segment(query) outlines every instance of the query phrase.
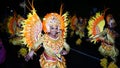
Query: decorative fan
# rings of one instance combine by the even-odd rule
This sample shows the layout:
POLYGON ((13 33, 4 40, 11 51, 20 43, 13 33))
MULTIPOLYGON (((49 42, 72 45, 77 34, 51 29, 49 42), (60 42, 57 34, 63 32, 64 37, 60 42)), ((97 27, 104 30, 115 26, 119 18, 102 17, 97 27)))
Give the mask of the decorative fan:
MULTIPOLYGON (((104 15, 99 12, 97 13, 96 14, 96 15, 90 18, 90 20, 88 22, 88 28, 87 26, 88 32, 88 37, 91 38, 92 38, 96 35, 103 31, 103 29, 105 25, 104 15)), ((99 39, 100 38, 95 38, 97 39, 93 39, 90 41, 96 43, 99 39)))

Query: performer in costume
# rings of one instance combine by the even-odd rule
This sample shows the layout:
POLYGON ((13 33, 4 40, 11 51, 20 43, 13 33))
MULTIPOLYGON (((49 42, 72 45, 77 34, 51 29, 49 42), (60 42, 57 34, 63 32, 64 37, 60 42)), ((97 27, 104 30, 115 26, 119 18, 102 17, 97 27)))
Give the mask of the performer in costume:
MULTIPOLYGON (((115 38, 117 34, 113 29, 114 28, 116 23, 115 20, 111 14, 109 14, 105 17, 105 14, 106 13, 102 13, 98 12, 97 14, 96 12, 96 16, 91 18, 88 23, 89 24, 88 27, 88 35, 91 40, 91 42, 97 43, 95 42, 101 41, 101 44, 98 50, 99 50, 100 54, 101 54, 107 59, 109 56, 113 61, 108 65, 107 63, 106 66, 103 65, 103 67, 107 67, 111 67, 112 64, 112 67, 117 68, 117 65, 114 63, 116 63, 116 59, 118 55, 118 51, 119 52, 117 48, 115 46, 115 38), (105 27, 104 29, 105 23, 107 24, 107 28, 105 27), (104 20, 104 16, 105 18, 104 20), (106 22, 105 21, 106 19, 106 22)), ((102 61, 101 63, 103 63, 102 61)))
POLYGON ((69 45, 66 42, 67 29, 68 21, 67 17, 68 13, 66 11, 66 13, 62 15, 62 11, 60 11, 60 14, 56 13, 50 13, 46 14, 42 22, 36 12, 35 8, 33 6, 33 1, 31 5, 32 9, 31 13, 28 14, 28 17, 25 21, 24 19, 23 26, 23 31, 21 31, 21 36, 23 36, 23 39, 20 41, 23 41, 23 44, 27 45, 28 49, 29 47, 29 52, 27 56, 26 54, 25 60, 27 61, 31 59, 37 50, 41 47, 45 48, 44 49, 44 51, 40 57, 40 66, 43 68, 66 68, 66 61, 64 57, 62 56, 67 54, 68 54, 68 53, 70 49, 69 45), (41 31, 43 30, 44 32, 41 31))
POLYGON ((85 17, 84 19, 81 17, 78 18, 78 23, 76 25, 76 29, 75 34, 79 36, 79 37, 76 42, 77 45, 80 45, 82 41, 81 39, 84 37, 85 37, 85 28, 87 23, 87 19, 85 17))
MULTIPOLYGON (((25 45, 23 45, 21 39, 24 37, 20 36, 19 35, 23 29, 22 26, 23 21, 24 23, 25 18, 24 18, 20 15, 15 12, 14 11, 14 15, 9 17, 8 16, 7 29, 8 33, 10 34, 9 41, 11 43, 14 45, 19 45, 21 47, 19 51, 18 52, 18 57, 22 56, 23 57, 26 55, 28 50, 27 49, 25 45)), ((6 22, 5 21, 5 23, 6 23, 6 22)))
POLYGON ((23 37, 18 36, 20 32, 21 30, 22 32, 22 26, 21 28, 22 24, 21 23, 23 22, 24 18, 21 16, 16 14, 18 13, 14 12, 14 16, 10 16, 8 19, 7 26, 8 33, 10 34, 9 41, 11 43, 14 45, 21 45, 20 42, 21 44, 20 39, 23 37))
POLYGON ((85 30, 84 32, 87 22, 87 20, 82 18, 83 17, 79 17, 79 18, 75 15, 71 18, 71 22, 70 26, 71 32, 70 36, 73 36, 75 34, 79 36, 80 37, 76 40, 76 44, 79 45, 81 44, 82 40, 81 40, 84 36, 85 38, 85 30))

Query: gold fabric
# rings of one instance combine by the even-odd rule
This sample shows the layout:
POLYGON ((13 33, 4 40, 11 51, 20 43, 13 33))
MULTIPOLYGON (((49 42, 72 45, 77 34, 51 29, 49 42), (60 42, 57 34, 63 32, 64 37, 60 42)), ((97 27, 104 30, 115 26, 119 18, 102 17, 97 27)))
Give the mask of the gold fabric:
MULTIPOLYGON (((52 57, 55 58, 56 59, 56 60, 57 61, 52 61, 45 59, 44 55, 43 53, 40 57, 40 61, 39 59, 41 68, 66 68, 66 62, 64 61, 66 61, 64 57, 62 55, 62 62, 58 60, 57 59, 56 57, 52 57)), ((51 57, 53 56, 49 56, 51 57)))

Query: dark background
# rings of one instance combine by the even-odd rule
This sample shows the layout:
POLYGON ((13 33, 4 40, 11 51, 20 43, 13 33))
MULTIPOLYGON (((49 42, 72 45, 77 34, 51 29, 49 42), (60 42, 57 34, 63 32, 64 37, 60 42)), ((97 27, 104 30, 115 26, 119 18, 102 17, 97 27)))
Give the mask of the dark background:
MULTIPOLYGON (((89 19, 90 15, 95 15, 93 14, 97 11, 100 11, 104 9, 105 8, 110 8, 110 11, 114 16, 116 20, 117 24, 116 30, 119 34, 120 24, 119 26, 120 20, 119 21, 120 15, 120 7, 119 9, 120 3, 118 1, 114 0, 34 0, 34 7, 36 8, 37 12, 40 17, 43 17, 46 13, 55 12, 59 13, 59 9, 62 2, 64 4, 64 8, 63 12, 68 11, 69 11, 69 14, 72 15, 76 14, 77 16, 81 16, 81 17, 89 19)), ((67 41, 69 45, 70 43, 71 50, 69 54, 65 56, 68 68, 102 68, 99 63, 100 63, 100 59, 103 58, 99 53, 98 50, 99 45, 95 45, 85 40, 87 39, 87 35, 86 33, 86 37, 81 40, 83 40, 82 44, 78 46, 74 44, 76 43, 75 42, 78 37, 78 36, 69 37, 69 31, 68 34, 67 41)), ((7 55, 5 63, 0 65, 1 66, 0 68, 40 68, 39 63, 39 56, 42 53, 43 49, 38 50, 37 53, 38 55, 34 56, 34 59, 29 61, 30 62, 25 62, 23 58, 18 58, 17 53, 20 48, 19 46, 14 46, 8 42, 8 39, 9 35, 4 31, 3 33, 1 30, 0 36, 2 39, 4 44, 7 51, 7 55)), ((21 3, 25 0, 0 0, 0 23, 3 23, 5 18, 13 14, 12 10, 16 11, 19 14, 25 17, 27 16, 28 12, 30 12, 26 7, 26 12, 21 6, 20 8, 20 3, 21 3)), ((115 46, 119 49, 120 49, 119 42, 120 42, 119 38, 117 38, 116 43, 117 45, 115 46)), ((120 68, 120 61, 119 57, 118 60, 117 64, 120 68)), ((27 1, 27 0, 26 1, 28 6, 30 7, 27 1)), ((86 32, 87 34, 87 31, 86 32)))

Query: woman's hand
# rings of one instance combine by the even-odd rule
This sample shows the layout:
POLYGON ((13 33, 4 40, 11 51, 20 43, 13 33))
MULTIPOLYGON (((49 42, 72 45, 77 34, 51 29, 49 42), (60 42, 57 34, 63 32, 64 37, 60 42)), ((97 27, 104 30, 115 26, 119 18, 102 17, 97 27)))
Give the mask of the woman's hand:
POLYGON ((62 55, 67 55, 69 53, 65 50, 63 50, 59 53, 62 55))
POLYGON ((28 60, 33 59, 34 51, 33 50, 29 52, 25 57, 25 61, 30 61, 28 60))

